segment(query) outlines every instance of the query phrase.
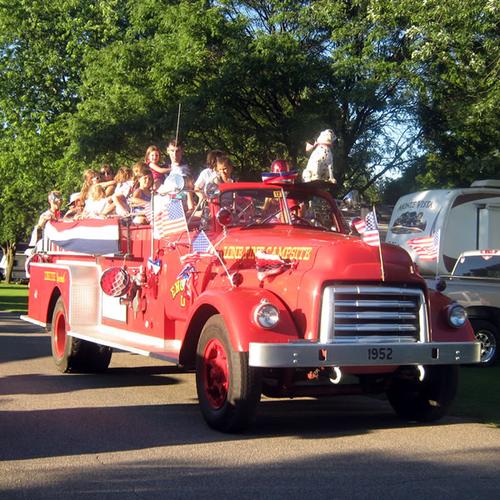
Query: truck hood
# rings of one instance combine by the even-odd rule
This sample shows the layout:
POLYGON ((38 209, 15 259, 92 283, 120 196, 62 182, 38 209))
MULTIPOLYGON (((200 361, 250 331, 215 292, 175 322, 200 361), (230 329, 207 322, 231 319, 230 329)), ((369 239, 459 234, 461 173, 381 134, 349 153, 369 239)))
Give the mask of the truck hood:
MULTIPOLYGON (((232 228, 224 240, 218 247, 222 250, 225 260, 229 262, 254 260, 257 250, 296 262, 295 271, 299 274, 313 268, 321 273, 324 279, 368 281, 381 280, 380 247, 372 247, 363 242, 360 237, 299 227, 277 226, 273 229, 265 228, 232 228)), ((393 245, 382 244, 382 257, 386 281, 403 281, 422 280, 415 272, 410 256, 404 249, 393 245)))
POLYGON ((315 268, 323 271, 332 279, 343 281, 349 281, 353 280, 360 281, 381 281, 383 272, 385 281, 396 282, 424 281, 417 273, 409 254, 401 248, 393 245, 382 244, 380 248, 376 246, 369 246, 358 237, 351 237, 347 236, 338 240, 332 245, 322 246, 316 250, 315 268))

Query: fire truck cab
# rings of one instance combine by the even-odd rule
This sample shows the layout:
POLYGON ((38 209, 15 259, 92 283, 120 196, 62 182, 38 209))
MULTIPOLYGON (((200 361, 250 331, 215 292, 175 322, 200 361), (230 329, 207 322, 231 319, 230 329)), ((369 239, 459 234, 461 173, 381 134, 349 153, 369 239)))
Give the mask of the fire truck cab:
POLYGON ((462 307, 427 286, 405 249, 392 245, 370 246, 346 227, 335 202, 324 190, 304 184, 233 183, 219 185, 191 216, 186 217, 175 195, 153 205, 150 224, 135 224, 132 217, 48 223, 43 244, 30 262, 29 311, 23 319, 49 328, 54 362, 61 372, 106 370, 114 349, 152 356, 195 370, 198 396, 202 414, 210 426, 228 433, 242 430, 252 421, 262 394, 273 398, 361 393, 385 393, 399 417, 430 422, 443 416, 454 399, 458 364, 479 362, 480 349, 462 307))

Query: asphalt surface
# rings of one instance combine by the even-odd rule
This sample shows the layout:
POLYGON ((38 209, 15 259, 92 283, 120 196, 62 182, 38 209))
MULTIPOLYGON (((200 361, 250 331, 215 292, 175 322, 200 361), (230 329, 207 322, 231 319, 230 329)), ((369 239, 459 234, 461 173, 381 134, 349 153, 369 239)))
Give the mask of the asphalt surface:
POLYGON ((40 329, 17 320, 14 315, 0 314, 0 499, 68 498, 73 499, 231 498, 288 499, 440 498, 497 499, 500 491, 500 429, 451 416, 434 425, 406 425, 397 420, 387 402, 371 398, 347 397, 326 400, 298 399, 293 401, 264 399, 260 406, 256 426, 243 435, 226 435, 210 430, 205 424, 198 409, 193 375, 161 362, 125 353, 114 353, 109 372, 100 375, 58 374, 51 361, 49 338, 40 329))

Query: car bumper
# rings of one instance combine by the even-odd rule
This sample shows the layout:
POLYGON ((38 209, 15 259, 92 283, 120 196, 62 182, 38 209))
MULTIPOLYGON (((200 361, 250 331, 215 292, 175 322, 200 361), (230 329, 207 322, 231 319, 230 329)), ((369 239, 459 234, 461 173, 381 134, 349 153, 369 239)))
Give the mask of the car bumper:
POLYGON ((480 361, 480 342, 442 342, 420 343, 330 343, 326 344, 307 342, 297 342, 287 344, 265 343, 250 343, 249 350, 249 366, 268 368, 288 368, 334 366, 340 367, 347 366, 388 366, 411 365, 440 365, 476 363, 480 361))

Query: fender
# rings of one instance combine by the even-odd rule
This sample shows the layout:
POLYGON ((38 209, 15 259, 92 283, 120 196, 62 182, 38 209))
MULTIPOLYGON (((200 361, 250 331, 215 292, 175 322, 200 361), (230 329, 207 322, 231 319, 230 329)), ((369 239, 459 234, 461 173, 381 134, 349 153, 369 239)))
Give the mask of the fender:
POLYGON ((432 289, 428 288, 428 305, 431 340, 439 342, 475 341, 473 328, 468 320, 462 328, 453 328, 448 323, 446 313, 447 307, 454 302, 440 292, 432 289))
POLYGON ((69 301, 71 281, 69 270, 67 266, 63 266, 46 263, 32 263, 30 267, 30 280, 28 308, 28 315, 24 319, 44 327, 51 322, 51 308, 53 305, 53 294, 62 295, 66 305, 69 301))
POLYGON ((61 295, 67 308, 69 324, 97 324, 100 312, 100 292, 98 283, 99 267, 94 263, 83 264, 76 263, 52 264, 48 263, 32 263, 31 268, 29 310, 27 320, 43 325, 51 322, 50 314, 53 303, 52 298, 55 292, 61 295))
POLYGON ((214 289, 206 291, 199 296, 194 303, 187 321, 187 326, 195 322, 199 311, 207 306, 222 315, 226 324, 233 349, 239 352, 249 352, 249 342, 278 343, 286 343, 291 340, 297 340, 299 336, 298 330, 286 305, 277 295, 270 291, 263 289, 236 288, 228 290, 214 289), (265 329, 259 326, 253 318, 255 309, 263 298, 278 308, 280 315, 280 322, 272 329, 265 329))

